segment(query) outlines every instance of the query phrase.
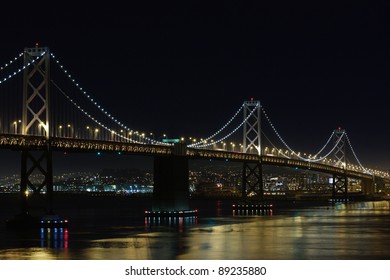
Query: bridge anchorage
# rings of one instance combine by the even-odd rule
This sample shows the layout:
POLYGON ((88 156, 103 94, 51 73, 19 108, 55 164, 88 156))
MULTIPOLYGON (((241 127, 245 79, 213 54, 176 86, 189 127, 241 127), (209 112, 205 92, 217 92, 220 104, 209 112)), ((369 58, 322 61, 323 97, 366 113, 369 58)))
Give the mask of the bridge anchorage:
MULTIPOLYGON (((148 223, 154 222, 160 218, 182 218, 184 217, 196 219, 198 214, 197 209, 190 209, 189 202, 190 195, 189 188, 189 167, 187 153, 187 148, 185 143, 175 143, 173 147, 173 151, 172 155, 164 156, 154 156, 154 178, 153 201, 153 209, 145 211, 145 217, 148 218, 148 223)), ((161 220, 156 221, 161 222, 161 220)))

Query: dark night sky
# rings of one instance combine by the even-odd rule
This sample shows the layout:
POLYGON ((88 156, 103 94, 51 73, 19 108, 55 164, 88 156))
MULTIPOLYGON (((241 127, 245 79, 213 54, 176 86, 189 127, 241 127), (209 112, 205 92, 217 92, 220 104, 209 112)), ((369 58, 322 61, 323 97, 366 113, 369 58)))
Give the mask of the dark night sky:
MULTIPOLYGON (((340 126, 345 128, 363 165, 390 168, 389 125, 390 115, 388 98, 390 70, 390 26, 388 21, 389 5, 384 0, 366 5, 359 1, 347 3, 342 1, 300 5, 271 1, 274 5, 259 4, 261 1, 223 1, 211 4, 207 1, 181 1, 187 4, 172 4, 138 0, 144 4, 126 6, 72 6, 67 1, 43 12, 41 7, 11 9, 0 19, 1 43, 0 64, 37 42, 48 47, 64 64, 88 92, 126 124, 137 129, 176 136, 187 135, 207 136, 223 125, 244 101, 252 97, 261 101, 281 134, 292 147, 298 150, 316 151, 324 144, 333 129, 340 126)), ((5 159, 9 152, 0 151, 5 159)))

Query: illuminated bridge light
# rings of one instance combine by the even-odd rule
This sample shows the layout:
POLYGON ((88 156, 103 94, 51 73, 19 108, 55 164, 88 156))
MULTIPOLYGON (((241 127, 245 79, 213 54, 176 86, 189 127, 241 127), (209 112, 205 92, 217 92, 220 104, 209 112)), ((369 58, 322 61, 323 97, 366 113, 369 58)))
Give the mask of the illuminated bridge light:
POLYGON ((198 210, 197 209, 195 210, 189 210, 169 211, 145 211, 145 217, 149 218, 152 217, 160 218, 165 217, 197 217, 198 210))

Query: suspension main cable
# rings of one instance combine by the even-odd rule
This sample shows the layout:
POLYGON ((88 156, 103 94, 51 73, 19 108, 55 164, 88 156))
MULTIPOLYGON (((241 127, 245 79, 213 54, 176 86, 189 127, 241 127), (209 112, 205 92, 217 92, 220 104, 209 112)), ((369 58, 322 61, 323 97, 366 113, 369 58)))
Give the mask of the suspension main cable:
MULTIPOLYGON (((119 121, 114 117, 91 97, 83 88, 79 86, 79 85, 68 72, 59 61, 52 52, 51 55, 55 62, 59 65, 60 69, 64 72, 73 83, 90 102, 102 112, 106 115, 106 117, 110 119, 122 128, 126 130, 131 130, 129 127, 119 121)), ((171 145, 171 143, 166 143, 156 140, 150 138, 146 136, 144 138, 149 141, 153 143, 164 145, 171 145)))
POLYGON ((4 83, 5 82, 11 78, 15 76, 19 73, 26 69, 27 68, 37 60, 43 56, 47 52, 41 52, 43 53, 39 56, 38 56, 22 67, 10 74, 6 77, 2 79, 0 79, 0 84, 4 83))
POLYGON ((107 126, 100 122, 91 115, 85 110, 82 108, 70 97, 52 80, 51 81, 51 82, 72 104, 89 118, 98 125, 108 131, 120 137, 133 143, 142 144, 142 142, 139 142, 129 138, 122 136, 124 135, 119 134, 112 130, 107 126))
POLYGON ((352 146, 348 136, 346 132, 345 131, 345 136, 349 145, 354 156, 361 168, 366 172, 371 174, 361 163, 356 154, 352 146))
MULTIPOLYGON (((278 149, 273 143, 266 135, 264 132, 264 131, 261 130, 261 132, 264 136, 275 149, 278 150, 278 149)), ((290 157, 286 155, 284 155, 286 154, 282 152, 281 154, 285 157, 289 159, 292 158, 290 157)))
MULTIPOLYGON (((284 144, 286 148, 296 155, 301 159, 305 161, 316 162, 325 159, 335 148, 335 147, 325 156, 317 160, 309 158, 302 157, 290 147, 284 140, 276 129, 265 110, 263 106, 261 106, 262 111, 264 114, 268 122, 275 133, 278 137, 280 141, 284 144)), ((331 137, 330 137, 327 142, 323 147, 316 155, 316 156, 324 150, 325 148, 329 143, 331 139, 331 137)), ((331 136, 332 137, 334 132, 333 132, 331 136)))
POLYGON ((333 131, 330 136, 326 143, 320 150, 320 151, 315 154, 314 157, 318 156, 325 148, 330 142, 334 135, 335 131, 333 131))
POLYGON ((4 70, 5 69, 11 65, 15 62, 21 57, 22 57, 24 53, 22 51, 20 54, 13 59, 9 61, 10 62, 3 64, 5 65, 0 67, 0 71, 4 70))
POLYGON ((239 109, 227 123, 220 129, 210 136, 206 138, 202 141, 199 141, 195 143, 188 145, 188 147, 193 147, 198 145, 202 143, 211 139, 222 132, 237 116, 240 113, 244 106, 244 104, 242 104, 242 105, 239 109))
POLYGON ((206 143, 202 145, 190 146, 196 148, 200 148, 210 146, 223 141, 224 140, 229 137, 239 129, 253 114, 259 105, 257 104, 253 110, 248 115, 236 128, 226 135, 218 140, 208 144, 209 143, 206 143))

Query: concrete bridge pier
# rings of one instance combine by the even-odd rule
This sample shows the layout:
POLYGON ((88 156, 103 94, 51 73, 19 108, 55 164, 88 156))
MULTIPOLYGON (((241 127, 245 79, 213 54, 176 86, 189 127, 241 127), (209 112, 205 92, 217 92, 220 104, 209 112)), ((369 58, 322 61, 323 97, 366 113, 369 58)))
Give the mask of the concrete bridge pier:
POLYGON ((154 159, 154 179, 153 202, 153 212, 160 212, 189 210, 189 200, 188 171, 188 157, 172 155, 174 156, 156 156, 154 159))
POLYGON ((361 183, 362 189, 363 194, 366 195, 371 195, 375 194, 375 183, 373 179, 362 179, 361 183))
POLYGON ((186 146, 182 143, 175 143, 173 149, 173 155, 165 156, 154 156, 154 182, 152 212, 146 211, 147 216, 179 216, 196 216, 196 211, 191 210, 189 204, 190 195, 189 190, 189 167, 188 158, 186 154, 186 146))

